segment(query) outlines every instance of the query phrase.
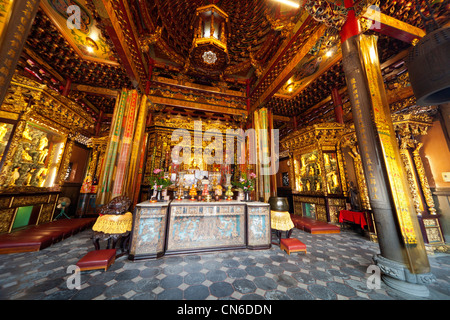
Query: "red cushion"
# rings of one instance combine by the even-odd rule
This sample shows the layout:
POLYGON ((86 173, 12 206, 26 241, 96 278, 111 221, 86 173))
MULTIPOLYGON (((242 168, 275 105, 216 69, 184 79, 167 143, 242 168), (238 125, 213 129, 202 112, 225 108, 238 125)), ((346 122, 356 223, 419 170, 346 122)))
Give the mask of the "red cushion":
POLYGON ((284 238, 280 240, 280 244, 286 248, 290 251, 301 251, 306 250, 306 245, 299 240, 295 238, 284 238))
POLYGON ((100 268, 107 267, 114 258, 115 260, 116 249, 105 249, 103 250, 96 250, 88 252, 84 257, 80 259, 76 265, 82 269, 85 268, 93 268, 98 267, 100 268))

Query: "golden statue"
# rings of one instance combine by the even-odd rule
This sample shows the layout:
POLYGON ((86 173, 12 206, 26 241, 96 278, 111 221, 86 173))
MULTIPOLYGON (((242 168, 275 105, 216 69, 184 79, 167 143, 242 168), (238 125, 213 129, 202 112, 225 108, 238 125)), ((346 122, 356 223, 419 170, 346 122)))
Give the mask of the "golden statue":
POLYGON ((8 129, 6 127, 7 124, 5 123, 0 126, 0 142, 3 142, 4 136, 5 138, 7 131, 8 133, 8 129))
POLYGON ((31 162, 33 160, 31 156, 30 156, 26 150, 23 150, 22 153, 22 160, 26 161, 30 161, 31 162))
POLYGON ((15 186, 15 184, 16 180, 20 178, 20 174, 19 171, 20 167, 16 167, 12 173, 11 178, 12 176, 11 182, 10 180, 9 186, 15 186))
POLYGON ((32 140, 32 137, 30 135, 30 131, 29 133, 30 127, 27 125, 23 132, 22 137, 27 140, 32 140))
POLYGON ((232 200, 233 194, 232 189, 231 191, 232 186, 230 185, 228 185, 227 190, 225 194, 226 197, 227 195, 227 199, 228 201, 232 200))
POLYGON ((36 176, 37 176, 38 182, 39 187, 43 187, 47 176, 48 170, 47 168, 41 168, 36 176))
POLYGON ((38 163, 44 163, 45 160, 48 154, 48 149, 43 149, 45 150, 40 151, 38 163))
POLYGON ((48 139, 45 135, 40 139, 38 149, 39 151, 43 151, 46 146, 47 148, 48 143, 48 139))
POLYGON ((193 185, 192 183, 192 186, 189 192, 189 194, 191 197, 192 198, 189 200, 194 201, 196 200, 195 198, 197 195, 197 190, 194 183, 193 185))

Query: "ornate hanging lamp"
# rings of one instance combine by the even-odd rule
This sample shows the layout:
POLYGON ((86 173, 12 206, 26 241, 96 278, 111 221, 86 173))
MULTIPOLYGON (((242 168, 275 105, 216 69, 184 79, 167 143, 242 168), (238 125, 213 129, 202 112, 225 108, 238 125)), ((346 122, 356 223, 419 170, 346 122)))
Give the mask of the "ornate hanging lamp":
POLYGON ((427 34, 414 46, 410 50, 406 63, 408 68, 409 75, 412 88, 417 101, 416 105, 436 105, 450 102, 450 27, 444 27, 440 28, 434 18, 434 14, 430 4, 426 1, 430 16, 426 17, 421 11, 420 1, 416 0, 416 7, 424 22, 427 34))
POLYGON ((190 53, 190 57, 191 65, 207 73, 214 72, 222 72, 229 60, 227 45, 227 29, 229 20, 227 14, 213 3, 209 5, 200 7, 196 11, 196 18, 193 25, 194 31, 194 37, 190 53))

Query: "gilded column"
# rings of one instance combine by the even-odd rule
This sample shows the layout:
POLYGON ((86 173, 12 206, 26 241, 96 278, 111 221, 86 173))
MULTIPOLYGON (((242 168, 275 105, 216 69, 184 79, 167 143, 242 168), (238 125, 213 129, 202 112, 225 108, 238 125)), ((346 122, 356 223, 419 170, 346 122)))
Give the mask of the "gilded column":
MULTIPOLYGON (((381 254, 374 256, 374 261, 383 273, 382 279, 388 285, 401 291, 420 296, 429 296, 429 291, 424 285, 436 280, 430 272, 430 268, 410 193, 396 142, 379 65, 377 49, 371 36, 360 35, 359 21, 355 18, 355 12, 350 8, 346 22, 341 32, 343 64, 350 99, 357 138, 367 184, 370 203, 374 214, 381 254)), ((352 0, 346 0, 345 4, 348 9, 353 5, 352 0)))
POLYGON ((0 16, 0 104, 3 102, 20 56, 22 52, 24 44, 26 40, 30 30, 39 5, 39 0, 1 0, 0 5, 4 10, 0 16))

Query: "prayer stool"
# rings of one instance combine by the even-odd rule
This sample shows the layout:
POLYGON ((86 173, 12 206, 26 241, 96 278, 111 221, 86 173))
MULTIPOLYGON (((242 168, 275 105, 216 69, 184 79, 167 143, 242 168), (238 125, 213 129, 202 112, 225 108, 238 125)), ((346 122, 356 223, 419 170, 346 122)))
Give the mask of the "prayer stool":
POLYGON ((88 252, 85 256, 78 261, 76 265, 80 268, 81 271, 89 270, 102 269, 106 270, 114 263, 116 255, 116 249, 106 249, 102 250, 96 250, 88 252))
POLYGON ((302 251, 306 253, 307 251, 306 245, 299 240, 295 238, 285 238, 280 240, 280 248, 290 255, 291 252, 302 252, 302 251))

